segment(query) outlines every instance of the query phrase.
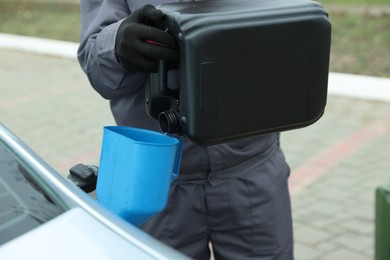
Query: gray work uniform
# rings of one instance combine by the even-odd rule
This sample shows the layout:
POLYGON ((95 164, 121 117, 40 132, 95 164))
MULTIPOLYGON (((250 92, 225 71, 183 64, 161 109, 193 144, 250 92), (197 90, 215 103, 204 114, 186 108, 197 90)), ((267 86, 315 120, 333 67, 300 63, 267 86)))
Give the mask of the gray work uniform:
MULTIPOLYGON (((216 259, 292 259, 292 234, 291 211, 287 182, 290 171, 279 145, 279 133, 246 138, 206 147, 198 146, 186 138, 182 137, 184 149, 179 178, 172 184, 169 202, 165 210, 140 227, 168 244, 196 259, 207 259, 209 255, 208 244, 211 241, 216 259)), ((159 131, 158 124, 146 114, 144 102, 144 90, 145 74, 126 72, 117 59, 115 53, 115 41, 117 29, 123 20, 134 10, 146 4, 156 5, 176 1, 162 0, 103 0, 99 1, 81 0, 81 41, 78 53, 79 62, 95 90, 105 98, 110 100, 111 109, 117 124, 159 131)))

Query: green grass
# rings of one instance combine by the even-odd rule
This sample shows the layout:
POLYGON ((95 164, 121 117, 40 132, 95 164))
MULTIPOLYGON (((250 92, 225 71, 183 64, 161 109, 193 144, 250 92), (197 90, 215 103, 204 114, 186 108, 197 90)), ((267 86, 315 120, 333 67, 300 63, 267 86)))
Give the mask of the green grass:
POLYGON ((390 77, 390 16, 378 17, 372 17, 353 15, 340 14, 330 16, 333 28, 332 31, 331 71, 379 76, 386 77, 390 77))
POLYGON ((319 0, 316 2, 319 2, 324 5, 333 4, 337 4, 354 5, 375 5, 390 4, 390 0, 319 0))
POLYGON ((79 6, 75 4, 47 3, 21 2, 13 1, 11 2, 7 1, 1 2, 0 0, 0 32, 47 38, 70 41, 79 41, 80 27, 80 23, 79 6))
MULTIPOLYGON (((352 5, 369 7, 378 5, 390 8, 390 0, 319 0, 330 12, 330 20, 332 24, 332 45, 330 71, 388 77, 390 77, 390 14, 380 15, 371 15, 367 13, 361 13, 351 12, 352 5), (348 5, 342 9, 334 9, 333 6, 339 7, 344 5, 348 5)), ((78 4, 41 3, 37 0, 29 0, 29 2, 4 0, 0 0, 0 32, 47 38, 78 42, 80 29, 79 26, 80 21, 78 4)))

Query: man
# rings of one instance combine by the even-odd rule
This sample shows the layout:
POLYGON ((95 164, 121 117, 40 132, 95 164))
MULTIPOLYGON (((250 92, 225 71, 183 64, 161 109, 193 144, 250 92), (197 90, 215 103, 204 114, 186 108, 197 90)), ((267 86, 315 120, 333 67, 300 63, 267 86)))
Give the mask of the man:
MULTIPOLYGON (((183 136, 184 149, 179 178, 172 184, 168 205, 165 210, 140 227, 157 238, 195 259, 210 259, 209 243, 212 244, 215 259, 293 259, 291 211, 287 182, 290 171, 279 145, 279 133, 247 138, 216 145, 204 147, 195 144, 183 136)), ((149 25, 159 24, 164 14, 152 6, 173 1, 163 0, 107 0, 99 1, 81 0, 81 42, 78 53, 79 61, 95 90, 105 98, 110 100, 111 109, 117 124, 149 129, 159 131, 158 124, 146 114, 144 100, 144 84, 147 73, 157 71, 157 60, 162 59, 175 64, 178 59, 179 54, 175 40, 170 34, 149 25)))

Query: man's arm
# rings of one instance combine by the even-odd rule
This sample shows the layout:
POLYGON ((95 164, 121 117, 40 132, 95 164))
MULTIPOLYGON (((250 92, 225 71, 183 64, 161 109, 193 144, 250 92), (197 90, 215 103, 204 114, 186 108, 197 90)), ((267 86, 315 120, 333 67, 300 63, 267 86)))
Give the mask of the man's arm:
POLYGON ((143 85, 145 78, 145 73, 157 72, 158 59, 170 62, 177 62, 179 53, 175 38, 165 31, 164 15, 161 11, 148 4, 135 10, 130 14, 125 1, 104 1, 98 4, 91 1, 81 0, 81 42, 78 54, 78 58, 92 85, 104 98, 111 99, 129 94, 143 85))
POLYGON ((107 99, 112 99, 129 94, 143 85, 145 80, 145 73, 135 73, 127 72, 119 62, 116 56, 115 49, 115 42, 117 30, 123 21, 130 13, 125 1, 99 1, 81 0, 80 8, 81 14, 81 26, 80 45, 78 51, 78 59, 81 66, 95 90, 102 96, 107 99))

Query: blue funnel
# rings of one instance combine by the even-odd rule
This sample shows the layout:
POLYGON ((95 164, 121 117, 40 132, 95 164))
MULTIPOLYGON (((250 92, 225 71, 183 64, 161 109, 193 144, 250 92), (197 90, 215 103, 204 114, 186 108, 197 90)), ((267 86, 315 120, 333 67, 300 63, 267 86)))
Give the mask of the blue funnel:
POLYGON ((96 190, 98 202, 116 214, 135 225, 140 225, 152 216, 162 211, 165 207, 167 203, 169 195, 170 184, 177 176, 179 172, 182 150, 182 144, 180 140, 158 132, 147 130, 121 126, 109 126, 104 129, 99 171, 96 190))

